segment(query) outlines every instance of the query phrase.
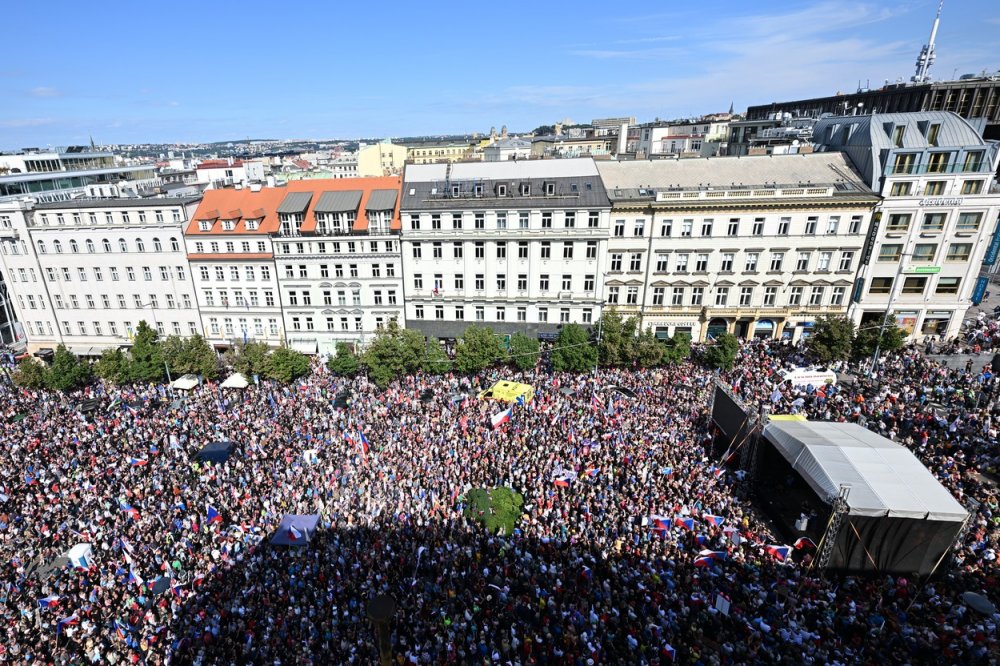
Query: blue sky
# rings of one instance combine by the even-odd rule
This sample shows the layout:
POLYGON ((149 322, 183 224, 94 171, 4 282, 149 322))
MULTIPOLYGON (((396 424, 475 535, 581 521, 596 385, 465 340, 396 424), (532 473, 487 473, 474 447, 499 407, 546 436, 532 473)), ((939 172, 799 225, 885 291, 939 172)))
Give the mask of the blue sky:
MULTIPOLYGON (((629 2, 626 13, 611 2, 409 3, 374 5, 333 2, 124 2, 112 0, 101 2, 8 2, 4 9, 4 57, 0 65, 0 149, 85 143, 91 134, 99 143, 194 142, 247 138, 352 138, 488 131, 491 125, 521 132, 568 117, 579 122, 598 117, 635 115, 640 121, 708 113, 755 104, 855 90, 859 79, 879 87, 885 78, 910 77, 917 52, 928 36, 937 0, 899 2, 807 1, 754 2, 721 0, 709 3, 629 2)), ((947 0, 932 73, 938 78, 1000 67, 1000 5, 994 0, 947 0)))

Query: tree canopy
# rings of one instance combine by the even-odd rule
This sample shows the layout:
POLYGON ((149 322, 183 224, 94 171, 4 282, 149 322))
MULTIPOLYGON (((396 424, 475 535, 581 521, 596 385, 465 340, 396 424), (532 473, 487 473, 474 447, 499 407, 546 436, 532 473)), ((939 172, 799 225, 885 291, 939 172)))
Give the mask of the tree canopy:
POLYGON ((465 497, 465 503, 464 514, 467 519, 481 524, 488 530, 495 533, 511 534, 521 514, 523 503, 523 497, 511 488, 505 487, 498 487, 491 490, 476 488, 469 491, 465 497))
POLYGON ((519 332, 512 335, 510 341, 510 359, 514 366, 521 370, 530 370, 536 366, 540 353, 540 348, 539 341, 522 333, 519 332))
POLYGON ((717 336, 714 343, 705 348, 703 355, 703 361, 710 368, 715 369, 728 370, 733 367, 739 348, 739 343, 736 337, 730 333, 724 332, 717 336))
POLYGON ((286 347, 279 347, 270 354, 266 373, 269 378, 282 382, 287 383, 307 374, 310 368, 310 358, 304 354, 286 347))
POLYGON ((455 367, 459 372, 472 374, 478 372, 496 362, 504 353, 501 338, 495 334, 491 328, 470 325, 464 332, 457 345, 455 359, 455 367))
POLYGON ((851 354, 854 335, 854 323, 844 315, 823 315, 816 319, 812 335, 807 339, 806 344, 807 349, 816 360, 823 364, 829 364, 833 362, 847 360, 851 354))
POLYGON ((360 362, 351 345, 345 342, 338 342, 336 345, 336 354, 327 361, 327 366, 330 371, 341 376, 351 377, 356 374, 360 366, 360 362))
POLYGON ((571 323, 562 327, 557 337, 551 356, 552 368, 559 372, 584 372, 592 370, 597 360, 598 353, 596 347, 591 343, 589 333, 577 324, 571 323))
POLYGON ((362 357, 362 362, 367 369, 369 378, 382 388, 386 388, 393 379, 406 374, 412 374, 420 368, 425 354, 425 341, 420 333, 411 329, 403 329, 393 320, 387 325, 378 331, 362 357))

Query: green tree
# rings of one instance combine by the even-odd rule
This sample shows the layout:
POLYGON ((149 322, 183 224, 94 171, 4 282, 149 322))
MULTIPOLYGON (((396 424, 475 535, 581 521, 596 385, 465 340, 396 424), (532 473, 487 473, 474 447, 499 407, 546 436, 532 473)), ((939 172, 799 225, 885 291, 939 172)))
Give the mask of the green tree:
POLYGON ((554 134, 555 130, 554 125, 541 125, 532 130, 532 134, 536 136, 541 136, 550 135, 554 134))
POLYGON ((26 389, 35 390, 43 388, 46 382, 46 376, 48 371, 43 362, 42 362, 31 356, 20 361, 12 375, 11 380, 18 386, 26 389))
POLYGON ((355 375, 359 368, 360 362, 351 345, 344 342, 338 342, 336 345, 336 354, 327 360, 327 366, 330 371, 340 376, 351 377, 355 375))
POLYGON ((732 368, 736 358, 739 348, 739 343, 736 337, 727 332, 719 335, 715 338, 715 342, 706 348, 703 357, 704 362, 709 368, 716 369, 728 370, 732 368))
POLYGON ((495 533, 511 534, 517 522, 522 514, 523 498, 520 494, 508 487, 498 487, 491 490, 480 488, 470 490, 465 497, 465 503, 464 514, 467 519, 480 523, 488 530, 495 533))
POLYGON ((443 374, 449 372, 451 368, 451 362, 438 339, 433 337, 427 339, 426 350, 422 363, 422 370, 427 373, 432 374, 443 374))
POLYGON ((130 377, 133 381, 150 382, 161 382, 165 376, 165 368, 160 344, 158 340, 158 333, 144 321, 140 321, 135 333, 131 350, 130 377))
POLYGON ((666 350, 663 344, 659 342, 651 328, 647 328, 637 338, 634 346, 635 358, 641 367, 647 368, 659 365, 662 361, 666 350))
POLYGON ((123 384, 128 382, 131 377, 131 362, 127 354, 118 348, 110 348, 104 350, 101 356, 94 365, 93 370, 97 376, 106 381, 116 384, 123 384))
POLYGON ((455 367, 459 372, 473 374, 491 365, 504 354, 501 339, 491 328, 470 325, 464 332, 456 347, 455 367))
POLYGON ((848 359, 851 354, 854 335, 854 325, 852 321, 843 315, 823 315, 816 319, 812 335, 807 339, 806 344, 808 350, 820 363, 825 364, 848 359))
MULTIPOLYGON (((852 351, 855 358, 860 360, 873 355, 879 336, 880 322, 870 321, 858 328, 853 341, 852 351)), ((903 347, 907 335, 905 331, 898 326, 895 317, 891 316, 885 319, 885 327, 881 335, 880 354, 884 354, 895 351, 903 347)))
POLYGON ((530 370, 536 366, 540 353, 540 348, 539 341, 522 333, 519 332, 512 335, 510 341, 510 350, 511 360, 515 367, 521 370, 530 370))
POLYGON ((307 374, 310 367, 309 357, 299 352, 286 347, 280 347, 271 353, 268 361, 266 375, 270 378, 282 382, 287 383, 307 374))
POLYGON ((177 377, 186 374, 201 374, 207 379, 214 379, 219 376, 219 364, 217 354, 203 337, 197 334, 186 338, 172 335, 163 340, 161 344, 161 353, 167 364, 173 377, 177 377))
POLYGON ((585 372, 593 369, 597 360, 598 353, 596 348, 591 342, 587 331, 575 323, 571 323, 562 327, 556 339, 554 348, 551 354, 551 362, 555 371, 585 372))
POLYGON ((663 363, 676 364, 680 363, 689 357, 691 353, 691 337, 689 333, 681 332, 668 339, 663 344, 664 348, 663 363))
POLYGON ((53 390, 68 392, 87 383, 90 379, 90 368, 88 364, 81 363, 77 356, 71 353, 63 344, 59 344, 55 351, 51 366, 46 370, 44 378, 46 387, 53 390))
POLYGON ((252 341, 245 344, 241 341, 234 344, 232 348, 226 352, 225 362, 235 370, 251 380, 253 375, 266 376, 269 362, 270 349, 266 343, 257 341, 252 341))
POLYGON ((368 370, 369 378, 382 388, 387 387, 392 380, 401 376, 415 372, 420 368, 425 354, 425 342, 422 335, 415 331, 401 328, 395 321, 391 321, 388 325, 377 331, 376 336, 368 346, 362 358, 362 362, 368 370))

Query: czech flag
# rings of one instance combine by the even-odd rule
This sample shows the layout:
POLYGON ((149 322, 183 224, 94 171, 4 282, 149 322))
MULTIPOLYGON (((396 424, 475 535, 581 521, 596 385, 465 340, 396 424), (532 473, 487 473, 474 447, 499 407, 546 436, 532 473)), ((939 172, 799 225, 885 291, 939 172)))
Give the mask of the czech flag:
POLYGON ((785 561, 788 557, 792 549, 788 546, 776 545, 767 545, 765 549, 766 551, 780 561, 785 561))
POLYGON ((50 595, 46 597, 38 600, 39 608, 52 608, 58 605, 60 597, 56 595, 50 595))
POLYGON ((674 520, 674 524, 685 529, 689 531, 693 531, 694 525, 694 520, 689 517, 677 516, 674 520))
POLYGON ((717 478, 721 477, 724 471, 722 468, 717 467, 713 465, 707 470, 711 473, 717 478))
POLYGON ((605 405, 598 394, 595 393, 592 398, 592 406, 595 411, 601 411, 605 409, 605 405))
POLYGON ((180 591, 183 584, 175 583, 171 583, 170 590, 173 595, 179 598, 181 597, 180 591))
POLYGON ((510 420, 512 413, 512 409, 509 408, 496 414, 491 417, 491 424, 493 429, 497 428, 501 425, 508 422, 510 420))
POLYGON ((359 429, 358 436, 358 444, 361 451, 366 456, 369 452, 369 444, 367 439, 363 433, 359 429))
POLYGON ((293 524, 289 528, 289 539, 292 541, 297 541, 301 539, 303 535, 293 524))
POLYGON ((670 517, 658 515, 651 515, 649 518, 652 529, 660 531, 669 531, 671 524, 670 517))
POLYGON ((78 617, 75 613, 70 616, 58 621, 56 630, 57 634, 61 633, 62 629, 66 627, 78 624, 78 617))
POLYGON ((592 572, 589 566, 584 566, 581 573, 584 579, 588 580, 592 580, 592 572))
POLYGON ((344 433, 344 437, 345 441, 352 445, 354 444, 354 438, 351 434, 350 432, 346 431, 344 433))
POLYGON ((596 477, 600 472, 600 470, 596 468, 589 468, 586 470, 586 474, 592 478, 596 477))
POLYGON ((127 625, 123 622, 119 620, 114 620, 113 622, 117 637, 121 640, 125 642, 128 630, 127 625))
POLYGON ((207 505, 206 523, 210 524, 218 522, 218 523, 222 523, 222 519, 221 515, 215 508, 210 505, 207 505))
POLYGON ((728 553, 725 551, 715 551, 706 549, 699 552, 699 557, 707 557, 716 560, 722 561, 728 559, 728 553))
POLYGON ((807 537, 799 537, 794 544, 794 549, 800 550, 806 548, 810 549, 815 550, 817 546, 812 540, 807 537))
POLYGON ((709 567, 713 564, 714 560, 713 558, 702 556, 700 556, 695 559, 693 563, 695 567, 704 568, 709 567))
POLYGON ((120 509, 129 514, 132 519, 138 521, 140 516, 138 510, 133 507, 124 501, 119 502, 120 509))
POLYGON ((147 465, 147 460, 138 458, 130 457, 129 460, 129 464, 134 467, 139 466, 143 466, 147 465))
POLYGON ((703 514, 702 517, 705 523, 715 527, 721 527, 725 521, 725 517, 708 514, 703 514))
POLYGON ((665 654, 669 657, 671 661, 674 661, 676 656, 676 652, 674 648, 668 644, 664 644, 664 650, 665 654))
POLYGON ((576 472, 565 471, 556 475, 553 480, 555 485, 561 487, 569 487, 570 483, 576 479, 576 472))
POLYGON ((141 588, 144 584, 143 579, 139 575, 135 573, 133 569, 130 566, 129 572, 128 583, 134 583, 141 588))

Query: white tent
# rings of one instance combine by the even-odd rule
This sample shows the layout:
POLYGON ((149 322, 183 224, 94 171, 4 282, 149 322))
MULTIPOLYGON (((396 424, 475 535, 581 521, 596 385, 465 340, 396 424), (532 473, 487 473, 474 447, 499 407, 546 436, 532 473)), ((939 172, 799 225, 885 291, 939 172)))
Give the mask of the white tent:
POLYGON ((962 523, 968 515, 966 510, 909 450, 859 425, 844 423, 771 421, 764 428, 763 435, 802 477, 818 496, 824 500, 837 496, 841 485, 850 486, 848 501, 850 515, 930 520, 962 523))
POLYGON ((68 559, 68 562, 72 567, 85 569, 89 568, 92 560, 92 546, 88 543, 82 543, 74 546, 63 555, 68 559))
POLYGON ((240 373, 234 373, 221 384, 221 388, 226 388, 245 389, 249 384, 249 382, 245 376, 240 373))
POLYGON ((172 388, 177 390, 188 391, 199 385, 199 380, 197 375, 191 374, 186 374, 174 380, 171 384, 172 388))

